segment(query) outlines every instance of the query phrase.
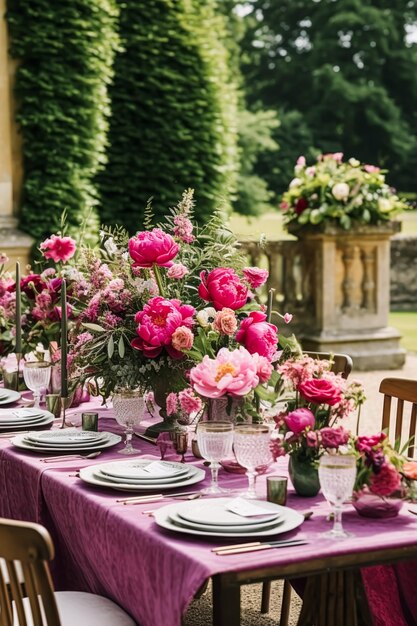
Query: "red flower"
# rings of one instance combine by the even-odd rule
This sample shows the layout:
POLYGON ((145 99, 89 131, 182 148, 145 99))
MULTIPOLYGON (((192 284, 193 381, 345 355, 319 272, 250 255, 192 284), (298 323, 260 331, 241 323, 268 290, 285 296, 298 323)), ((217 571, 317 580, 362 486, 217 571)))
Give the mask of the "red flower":
POLYGON ((299 215, 306 209, 308 208, 309 204, 306 198, 299 198, 295 206, 295 212, 299 215))
MULTIPOLYGON (((44 290, 47 286, 46 282, 41 278, 39 274, 31 274, 26 277, 21 279, 20 284, 22 292, 26 294, 29 299, 35 299, 35 296, 44 290)), ((14 287, 13 291, 16 289, 14 287)))
POLYGON ((247 287, 241 282, 239 277, 233 269, 221 267, 211 271, 207 274, 205 270, 200 274, 201 282, 198 291, 200 297, 204 300, 211 302, 216 310, 220 310, 225 307, 235 310, 239 309, 246 304, 248 293, 247 287))
POLYGON ((53 235, 40 244, 40 249, 46 259, 52 259, 55 263, 60 261, 65 262, 74 256, 76 249, 76 241, 70 237, 62 237, 55 235, 53 235))
POLYGON ((321 378, 316 379, 312 379, 302 382, 297 388, 306 400, 319 404, 323 403, 332 406, 340 402, 342 397, 340 389, 334 385, 331 381, 321 378))
POLYGON ((377 474, 376 473, 372 474, 369 488, 372 493, 381 496, 388 496, 400 488, 401 482, 401 477, 394 466, 389 463, 385 463, 377 474))

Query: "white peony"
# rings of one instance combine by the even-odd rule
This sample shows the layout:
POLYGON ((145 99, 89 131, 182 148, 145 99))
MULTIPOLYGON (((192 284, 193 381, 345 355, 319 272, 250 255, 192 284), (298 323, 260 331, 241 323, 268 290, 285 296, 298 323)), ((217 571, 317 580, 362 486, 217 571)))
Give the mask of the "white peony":
POLYGON ((290 182, 289 187, 290 189, 298 186, 302 183, 301 179, 300 179, 296 177, 290 182))
POLYGON ((202 328, 206 328, 210 326, 210 325, 214 320, 216 314, 216 310, 212 307, 206 307, 197 313, 196 318, 197 321, 202 328))
POLYGON ((336 200, 343 201, 347 200, 350 190, 349 185, 346 183, 341 182, 334 185, 332 189, 332 193, 336 200))
POLYGON ((379 210, 383 213, 385 212, 389 212, 392 208, 392 205, 390 200, 386 198, 379 198, 378 202, 378 206, 379 210))

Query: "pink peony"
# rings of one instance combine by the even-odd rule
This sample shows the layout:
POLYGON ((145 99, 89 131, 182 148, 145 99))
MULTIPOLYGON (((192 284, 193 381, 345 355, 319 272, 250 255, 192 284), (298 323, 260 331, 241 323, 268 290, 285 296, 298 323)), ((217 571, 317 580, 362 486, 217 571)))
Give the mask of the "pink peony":
POLYGON ((288 429, 295 434, 299 434, 308 428, 313 429, 315 424, 315 418, 313 412, 306 408, 298 408, 288 414, 284 418, 284 420, 288 429))
POLYGON ((191 369, 190 375, 190 379, 196 392, 205 397, 210 398, 216 398, 221 397, 227 394, 240 397, 247 394, 257 386, 259 382, 259 378, 256 371, 256 362, 248 351, 245 348, 241 347, 230 352, 227 348, 220 349, 216 358, 212 359, 206 355, 201 363, 191 369))
POLYGON ((177 254, 179 250, 179 246, 169 234, 165 233, 159 228, 155 228, 150 231, 142 231, 130 239, 128 246, 130 255, 134 262, 134 267, 150 268, 154 265, 165 267, 170 267, 172 264, 172 260, 177 254))
POLYGON ((251 289, 256 289, 263 285, 266 281, 268 277, 269 273, 268 271, 255 267, 247 267, 243 269, 243 273, 245 278, 249 284, 251 289))
POLYGON ((252 355, 257 364, 257 374, 259 378, 259 383, 263 384, 268 382, 271 376, 273 369, 271 362, 265 357, 256 353, 252 355))
POLYGON ((172 392, 167 396, 166 403, 166 412, 167 416, 173 415, 177 412, 178 402, 177 394, 173 392, 172 392))
POLYGON ((388 496, 400 488, 401 482, 401 477, 395 467, 390 463, 384 463, 377 473, 372 474, 369 488, 372 493, 381 496, 388 496))
POLYGON ((40 249, 46 259, 51 259, 55 262, 65 262, 74 256, 76 249, 76 241, 70 237, 62 237, 55 235, 53 235, 40 244, 40 249))
POLYGON ((168 353, 174 358, 181 358, 183 355, 171 345, 171 341, 175 330, 181 326, 189 328, 194 324, 192 317, 196 310, 190 305, 183 305, 178 299, 167 300, 159 296, 150 299, 143 309, 136 314, 135 319, 136 323, 138 323, 137 332, 138 337, 134 338, 131 342, 132 347, 143 352, 144 355, 150 358, 157 357, 165 347, 168 353))
POLYGON ((188 327, 184 326, 179 326, 174 332, 172 336, 172 345, 174 349, 180 352, 186 351, 191 349, 193 345, 194 340, 194 336, 192 332, 188 327))
POLYGON ((189 271, 186 266, 180 263, 173 263, 167 272, 167 276, 170 278, 177 279, 181 279, 186 275, 190 272, 189 271))
POLYGON ((235 312, 229 308, 225 308, 216 313, 213 325, 214 330, 224 335, 233 336, 236 331, 238 323, 235 312))
POLYGON ((229 268, 218 268, 208 273, 204 270, 200 275, 201 281, 198 291, 201 298, 212 303, 216 310, 220 310, 225 307, 235 310, 239 309, 247 302, 248 290, 243 284, 234 270, 229 268))
POLYGON ((299 391, 306 400, 318 404, 326 404, 333 406, 341 401, 342 398, 340 388, 331 381, 324 378, 312 378, 312 379, 301 382, 298 388, 299 391))
POLYGON ((322 446, 326 448, 338 448, 339 446, 347 444, 349 437, 349 432, 345 430, 342 426, 337 428, 325 427, 320 430, 320 434, 321 442, 322 446))
POLYGON ((196 396, 191 388, 186 389, 181 391, 178 395, 179 400, 182 411, 188 415, 193 413, 197 413, 201 411, 203 405, 201 399, 197 396, 196 396))
POLYGON ((260 355, 272 359, 277 347, 278 340, 277 329, 275 325, 271 324, 266 321, 267 317, 264 313, 258 311, 251 312, 249 316, 241 322, 239 330, 236 335, 236 340, 243 345, 252 354, 256 352, 260 355))

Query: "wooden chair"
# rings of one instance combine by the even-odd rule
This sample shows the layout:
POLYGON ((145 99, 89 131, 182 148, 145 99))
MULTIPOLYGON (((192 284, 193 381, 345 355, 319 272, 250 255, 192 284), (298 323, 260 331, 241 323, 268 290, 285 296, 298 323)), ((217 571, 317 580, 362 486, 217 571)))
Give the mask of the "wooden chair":
MULTIPOLYGON (((351 357, 347 354, 337 353, 335 354, 320 352, 303 351, 303 353, 315 359, 322 360, 331 360, 333 364, 331 370, 337 374, 341 374, 344 379, 347 379, 352 370, 353 364, 351 357)), ((281 607, 280 626, 288 626, 289 615, 291 599, 291 583, 286 579, 284 582, 282 603, 281 607)), ((262 590, 261 609, 261 613, 268 613, 269 611, 271 588, 271 581, 263 582, 262 590)))
POLYGON ((407 440, 410 440, 408 451, 408 455, 411 459, 414 455, 417 418, 417 380, 404 379, 400 378, 384 378, 381 383, 379 390, 384 396, 382 423, 382 430, 386 429, 389 435, 392 409, 392 398, 396 399, 396 408, 392 428, 395 434, 395 441, 401 440, 404 417, 404 402, 411 403, 411 414, 407 440))
POLYGON ((5 567, 0 568, 0 626, 135 626, 135 622, 119 607, 109 599, 97 595, 80 592, 54 592, 48 564, 54 556, 54 550, 51 538, 46 529, 39 525, 0 518, 0 558, 4 559, 5 567), (22 591, 21 579, 22 575, 26 597, 22 591))

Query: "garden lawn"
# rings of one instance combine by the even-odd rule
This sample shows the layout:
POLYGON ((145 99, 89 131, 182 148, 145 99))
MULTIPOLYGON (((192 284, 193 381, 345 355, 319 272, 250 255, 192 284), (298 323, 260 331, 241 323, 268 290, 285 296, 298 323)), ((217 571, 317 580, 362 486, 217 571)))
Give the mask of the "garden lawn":
POLYGON ((399 330, 402 335, 401 345, 405 349, 409 351, 417 352, 417 312, 391 312, 389 318, 389 324, 399 330))

